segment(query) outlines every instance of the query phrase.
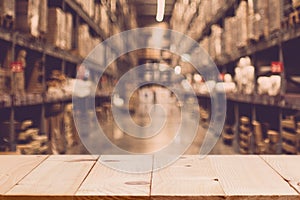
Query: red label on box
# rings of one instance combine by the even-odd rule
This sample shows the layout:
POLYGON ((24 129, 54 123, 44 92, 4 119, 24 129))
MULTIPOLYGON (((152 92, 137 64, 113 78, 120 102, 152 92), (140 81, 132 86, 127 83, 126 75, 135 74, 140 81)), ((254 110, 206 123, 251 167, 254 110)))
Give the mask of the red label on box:
POLYGON ((282 62, 272 62, 271 65, 271 69, 272 73, 279 73, 283 72, 284 67, 282 62))
POLYGON ((23 67, 21 62, 12 62, 10 65, 11 71, 14 72, 23 72, 24 68, 25 67, 23 67))

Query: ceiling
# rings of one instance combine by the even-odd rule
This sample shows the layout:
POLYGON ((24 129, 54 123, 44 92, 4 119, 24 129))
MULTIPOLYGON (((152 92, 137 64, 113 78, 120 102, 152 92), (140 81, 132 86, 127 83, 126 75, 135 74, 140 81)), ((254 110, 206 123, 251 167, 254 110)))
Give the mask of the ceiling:
MULTIPOLYGON (((135 6, 137 13, 137 22, 139 27, 153 26, 154 25, 159 22, 155 21, 156 16, 157 4, 157 0, 128 0, 129 3, 135 6)), ((165 0, 165 13, 163 22, 169 22, 173 10, 174 4, 176 0, 165 0)))

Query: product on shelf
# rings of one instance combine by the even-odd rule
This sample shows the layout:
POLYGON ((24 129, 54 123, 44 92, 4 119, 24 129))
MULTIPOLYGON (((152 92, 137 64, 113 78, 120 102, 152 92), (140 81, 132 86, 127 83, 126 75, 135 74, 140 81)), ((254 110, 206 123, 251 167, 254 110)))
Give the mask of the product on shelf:
POLYGON ((212 34, 211 32, 210 40, 210 44, 209 53, 212 59, 215 59, 222 55, 222 37, 223 29, 218 25, 213 25, 211 28, 212 34))
POLYGON ((259 24, 259 28, 260 28, 259 32, 261 32, 262 30, 263 35, 265 38, 269 38, 269 22, 268 7, 268 1, 255 0, 255 4, 257 7, 257 12, 261 18, 261 22, 259 24))
POLYGON ((27 0, 17 0, 16 3, 16 21, 15 25, 17 29, 30 34, 35 37, 39 37, 43 34, 47 32, 47 11, 48 7, 47 4, 47 0, 37 0, 33 1, 27 0))
POLYGON ((299 147, 299 142, 300 134, 299 134, 296 120, 294 116, 288 116, 290 117, 286 117, 286 119, 282 120, 281 124, 282 126, 282 134, 281 132, 282 138, 282 149, 284 153, 293 154, 297 154, 299 147))
POLYGON ((41 60, 39 58, 34 64, 34 66, 32 72, 30 76, 28 85, 27 90, 28 93, 36 93, 40 94, 44 91, 43 82, 44 77, 43 66, 42 66, 43 64, 41 60))
POLYGON ((251 60, 249 57, 245 57, 240 59, 238 65, 235 69, 235 80, 237 84, 238 92, 240 92, 242 94, 253 94, 254 90, 254 84, 255 70, 254 66, 251 65, 251 60))
POLYGON ((248 117, 244 116, 241 116, 239 122, 240 120, 239 133, 239 139, 240 153, 243 154, 247 154, 251 152, 251 141, 252 133, 250 127, 250 119, 248 117))
POLYGON ((281 28, 281 3, 283 2, 276 0, 268 0, 268 18, 270 19, 269 22, 269 28, 270 34, 274 33, 280 30, 281 28))
POLYGON ((65 28, 64 32, 65 40, 65 44, 63 49, 67 50, 71 50, 72 48, 72 41, 73 39, 72 34, 73 30, 72 32, 73 26, 73 17, 71 13, 65 13, 65 28))
POLYGON ((238 31, 237 38, 237 47, 242 48, 247 46, 248 42, 248 29, 247 25, 248 19, 247 12, 248 14, 247 3, 245 0, 241 1, 239 6, 237 9, 236 14, 236 18, 237 22, 236 23, 238 31))
POLYGON ((239 34, 236 27, 237 27, 237 18, 235 17, 228 17, 230 18, 226 18, 224 22, 224 48, 225 52, 227 55, 231 55, 235 53, 236 51, 237 42, 236 39, 238 37, 237 34, 239 34))
POLYGON ((293 7, 296 8, 300 7, 300 0, 292 0, 293 7))
POLYGON ((15 20, 15 0, 1 0, 0 3, 0 25, 6 28, 13 28, 13 24, 15 20))
POLYGON ((101 27, 104 32, 105 35, 109 35, 110 28, 109 17, 107 11, 107 7, 105 5, 101 5, 100 8, 100 22, 99 26, 101 27))
POLYGON ((258 94, 262 95, 263 94, 267 94, 270 96, 276 96, 280 93, 281 83, 281 77, 278 75, 273 75, 269 77, 265 76, 260 76, 257 80, 258 88, 257 86, 258 94))
POLYGON ((94 15, 95 9, 94 11, 95 3, 94 5, 94 0, 76 0, 77 3, 81 5, 82 9, 87 13, 89 17, 93 17, 94 15))
POLYGON ((5 68, 0 68, 0 94, 7 93, 9 93, 10 89, 9 91, 10 87, 10 70, 4 69, 5 68))
MULTIPOLYGON (((13 125, 15 133, 18 133, 21 129, 21 123, 18 121, 11 122, 9 121, 5 121, 0 123, 0 151, 8 151, 9 149, 10 144, 11 140, 12 139, 10 134, 11 132, 11 125, 13 125)), ((17 137, 16 138, 17 140, 17 137)))
POLYGON ((62 89, 64 85, 66 82, 66 78, 63 73, 58 70, 53 70, 51 73, 50 80, 48 81, 47 82, 48 87, 47 92, 47 99, 62 99, 65 95, 63 90, 62 89))
POLYGON ((30 120, 26 120, 21 123, 21 127, 19 132, 18 133, 18 137, 17 139, 18 143, 16 149, 17 147, 17 152, 28 155, 33 154, 47 154, 48 152, 48 147, 47 143, 49 138, 45 135, 40 135, 39 133, 39 129, 33 127, 33 122, 30 120))
POLYGON ((72 40, 73 18, 71 14, 69 13, 65 13, 59 8, 49 8, 48 13, 48 31, 46 35, 46 38, 48 42, 55 46, 64 50, 70 50, 72 46, 72 40))
POLYGON ((225 125, 224 131, 222 133, 222 137, 224 144, 228 145, 232 145, 233 143, 233 141, 235 137, 234 130, 234 126, 232 125, 225 125))

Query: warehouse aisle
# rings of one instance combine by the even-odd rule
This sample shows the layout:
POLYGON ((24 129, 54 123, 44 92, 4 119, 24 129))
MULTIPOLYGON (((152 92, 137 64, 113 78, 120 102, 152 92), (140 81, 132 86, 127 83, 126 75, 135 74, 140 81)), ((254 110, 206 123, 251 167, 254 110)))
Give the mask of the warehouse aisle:
MULTIPOLYGON (((121 148, 127 151, 135 153, 145 153, 154 152, 170 144, 173 140, 180 126, 181 118, 181 113, 179 107, 173 104, 165 104, 163 108, 166 108, 167 113, 167 117, 165 125, 159 132, 152 137, 148 139, 138 139, 128 135, 121 131, 112 119, 111 115, 104 118, 109 120, 99 120, 104 132, 105 132, 112 143, 121 148)), ((134 122, 141 126, 146 126, 150 125, 151 120, 147 112, 152 106, 148 104, 140 104, 134 114, 132 114, 132 118, 134 122)), ((193 142, 184 154, 197 154, 203 141, 204 137, 206 133, 206 129, 199 125, 198 129, 197 134, 193 142)), ((233 146, 228 146, 223 144, 222 139, 220 138, 210 154, 235 154, 233 146)), ((161 113, 153 111, 152 114, 155 119, 152 121, 159 120, 163 120, 161 114, 161 113)), ((183 124, 183 135, 189 131, 192 131, 190 126, 183 124)), ((179 137, 176 142, 181 143, 185 138, 179 137)), ((122 118, 126 122, 132 119, 127 118, 122 118)), ((143 137, 142 132, 138 137, 143 137)))

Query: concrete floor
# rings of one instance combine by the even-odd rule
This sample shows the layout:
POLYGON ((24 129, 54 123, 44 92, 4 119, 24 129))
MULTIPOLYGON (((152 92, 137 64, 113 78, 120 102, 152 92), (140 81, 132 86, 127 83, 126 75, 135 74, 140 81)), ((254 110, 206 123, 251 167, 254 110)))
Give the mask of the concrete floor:
MULTIPOLYGON (((197 123, 197 128, 194 136, 193 133, 194 129, 192 122, 196 120, 189 114, 198 108, 193 108, 189 111, 185 111, 181 112, 179 107, 173 104, 167 104, 163 105, 166 116, 154 109, 151 109, 151 105, 147 104, 140 104, 136 108, 131 117, 125 115, 120 118, 124 125, 132 123, 131 119, 142 128, 137 130, 127 128, 134 132, 132 136, 123 132, 114 121, 111 112, 104 112, 99 120, 99 123, 110 143, 128 152, 137 154, 155 152, 174 144, 171 148, 177 148, 186 149, 181 153, 188 154, 199 154, 200 148, 204 140, 207 129, 203 128, 201 124, 197 123), (152 129, 160 130, 150 137, 146 137, 148 132, 144 131, 142 127, 146 128, 151 124, 152 129), (162 128, 156 127, 161 125, 164 120, 165 116, 166 120, 162 128), (151 111, 152 117, 152 122, 148 113, 151 111), (177 131, 180 136, 176 137, 175 138, 177 131), (188 144, 190 140, 192 144, 188 144), (180 123, 185 120, 185 123, 180 123)), ((216 144, 208 154, 237 154, 234 150, 233 146, 230 146, 223 144, 222 138, 215 138, 215 136, 210 136, 210 143, 216 140, 216 144)), ((82 146, 77 146, 67 152, 68 153, 87 153, 82 146)), ((101 150, 105 149, 106 144, 96 144, 98 145, 102 145, 101 150)), ((178 153, 179 149, 172 149, 178 153)))

